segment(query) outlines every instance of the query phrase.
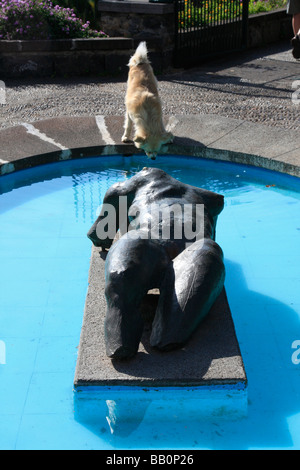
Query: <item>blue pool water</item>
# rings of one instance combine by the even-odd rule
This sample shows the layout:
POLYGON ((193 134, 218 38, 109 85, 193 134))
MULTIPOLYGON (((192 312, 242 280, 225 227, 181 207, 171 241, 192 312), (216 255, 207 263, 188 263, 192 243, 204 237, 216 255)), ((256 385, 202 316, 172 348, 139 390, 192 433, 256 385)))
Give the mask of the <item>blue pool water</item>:
MULTIPOLYGON (((179 157, 163 157, 152 163, 142 157, 102 157, 46 165, 1 177, 0 186, 0 449, 182 449, 273 448, 300 449, 300 335, 300 181, 295 178, 241 165, 179 157), (113 183, 129 177, 144 167, 158 166, 184 182, 225 194, 225 208, 218 220, 217 239, 224 252, 227 272, 226 289, 248 378, 248 407, 246 416, 237 420, 222 416, 198 419, 184 413, 150 416, 147 410, 139 423, 130 423, 124 433, 112 433, 107 419, 98 415, 92 403, 76 413, 76 396, 72 388, 86 294, 91 246, 86 234, 96 216, 97 209, 107 188, 113 183)), ((129 400, 135 408, 135 395, 128 395, 129 400)))

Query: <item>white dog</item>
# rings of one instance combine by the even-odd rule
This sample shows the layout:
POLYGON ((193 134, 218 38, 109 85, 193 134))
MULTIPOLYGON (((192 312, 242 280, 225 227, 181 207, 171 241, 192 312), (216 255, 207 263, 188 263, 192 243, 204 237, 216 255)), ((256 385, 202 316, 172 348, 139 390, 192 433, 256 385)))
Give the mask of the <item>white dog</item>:
POLYGON ((173 135, 165 130, 162 117, 162 105, 158 93, 157 81, 155 77, 147 56, 147 47, 145 42, 141 42, 136 51, 129 61, 129 73, 126 98, 125 102, 126 106, 125 131, 121 141, 126 142, 130 141, 130 137, 133 125, 135 130, 134 143, 136 147, 144 150, 147 156, 154 160, 164 144, 173 142, 173 135))

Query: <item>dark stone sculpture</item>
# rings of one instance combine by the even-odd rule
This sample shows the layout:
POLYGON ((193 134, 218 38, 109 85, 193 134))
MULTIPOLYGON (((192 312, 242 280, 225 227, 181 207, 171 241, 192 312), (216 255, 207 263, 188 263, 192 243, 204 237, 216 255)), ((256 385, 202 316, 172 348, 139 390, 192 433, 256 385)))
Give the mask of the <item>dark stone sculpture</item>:
POLYGON ((106 261, 106 285, 105 292, 107 303, 105 326, 106 349, 108 357, 123 359, 134 356, 138 349, 143 330, 143 321, 140 310, 141 301, 150 289, 159 288, 160 296, 152 326, 150 342, 152 347, 165 351, 182 347, 205 317, 223 288, 225 276, 222 250, 215 241, 215 234, 217 217, 224 207, 224 197, 218 194, 179 182, 163 171, 156 168, 146 168, 125 182, 114 184, 105 195, 101 214, 87 234, 95 246, 110 249, 106 261), (125 233, 112 245, 114 236, 119 228, 125 233), (121 213, 125 201, 127 205, 126 222, 121 213), (113 222, 109 216, 109 208, 115 216, 113 222))

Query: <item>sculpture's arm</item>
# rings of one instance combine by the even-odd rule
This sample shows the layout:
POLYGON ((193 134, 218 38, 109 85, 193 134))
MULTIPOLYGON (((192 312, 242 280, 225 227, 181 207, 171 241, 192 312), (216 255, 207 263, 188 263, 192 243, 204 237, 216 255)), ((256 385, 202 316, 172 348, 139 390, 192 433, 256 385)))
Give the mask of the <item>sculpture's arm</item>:
POLYGON ((120 227, 120 223, 127 223, 127 209, 130 205, 132 201, 134 193, 132 191, 127 181, 123 183, 116 183, 108 189, 104 197, 99 217, 97 219, 89 231, 87 235, 91 240, 95 246, 105 249, 110 249, 116 234, 120 227), (122 210, 122 214, 120 214, 120 210, 122 210))
POLYGON ((221 213, 224 207, 224 196, 214 192, 205 189, 199 188, 194 188, 195 193, 198 195, 205 205, 211 216, 216 217, 221 213))

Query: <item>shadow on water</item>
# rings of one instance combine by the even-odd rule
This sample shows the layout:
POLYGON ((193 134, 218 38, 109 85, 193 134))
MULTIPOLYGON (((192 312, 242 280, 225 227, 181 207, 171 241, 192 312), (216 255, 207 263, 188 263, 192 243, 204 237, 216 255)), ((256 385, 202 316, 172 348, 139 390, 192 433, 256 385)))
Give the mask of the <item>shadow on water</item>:
MULTIPOLYGON (((218 414, 207 417, 199 418, 196 413, 180 414, 180 407, 177 414, 166 415, 160 407, 159 399, 153 414, 153 400, 147 397, 136 400, 137 395, 130 393, 121 397, 121 401, 114 397, 113 389, 107 390, 105 398, 98 400, 92 395, 88 395, 84 398, 75 393, 75 419, 109 444, 116 448, 194 448, 241 449, 279 447, 284 448, 293 447, 293 442, 288 426, 287 418, 300 412, 299 396, 297 394, 297 384, 300 388, 300 375, 291 362, 292 350, 288 351, 286 359, 282 359, 278 345, 282 338, 280 333, 281 327, 288 325, 291 332, 299 332, 299 317, 293 309, 275 299, 250 290, 247 285, 240 265, 226 259, 227 274, 226 287, 248 378, 248 411, 246 417, 233 419, 225 414, 218 414), (132 418, 122 423, 122 413, 128 414, 132 409, 132 418), (268 312, 277 312, 276 320, 268 312), (108 432, 107 421, 113 434, 108 432)), ((169 390, 168 400, 173 401, 175 395, 169 390)), ((199 399, 196 406, 201 407, 203 402, 199 399)))

